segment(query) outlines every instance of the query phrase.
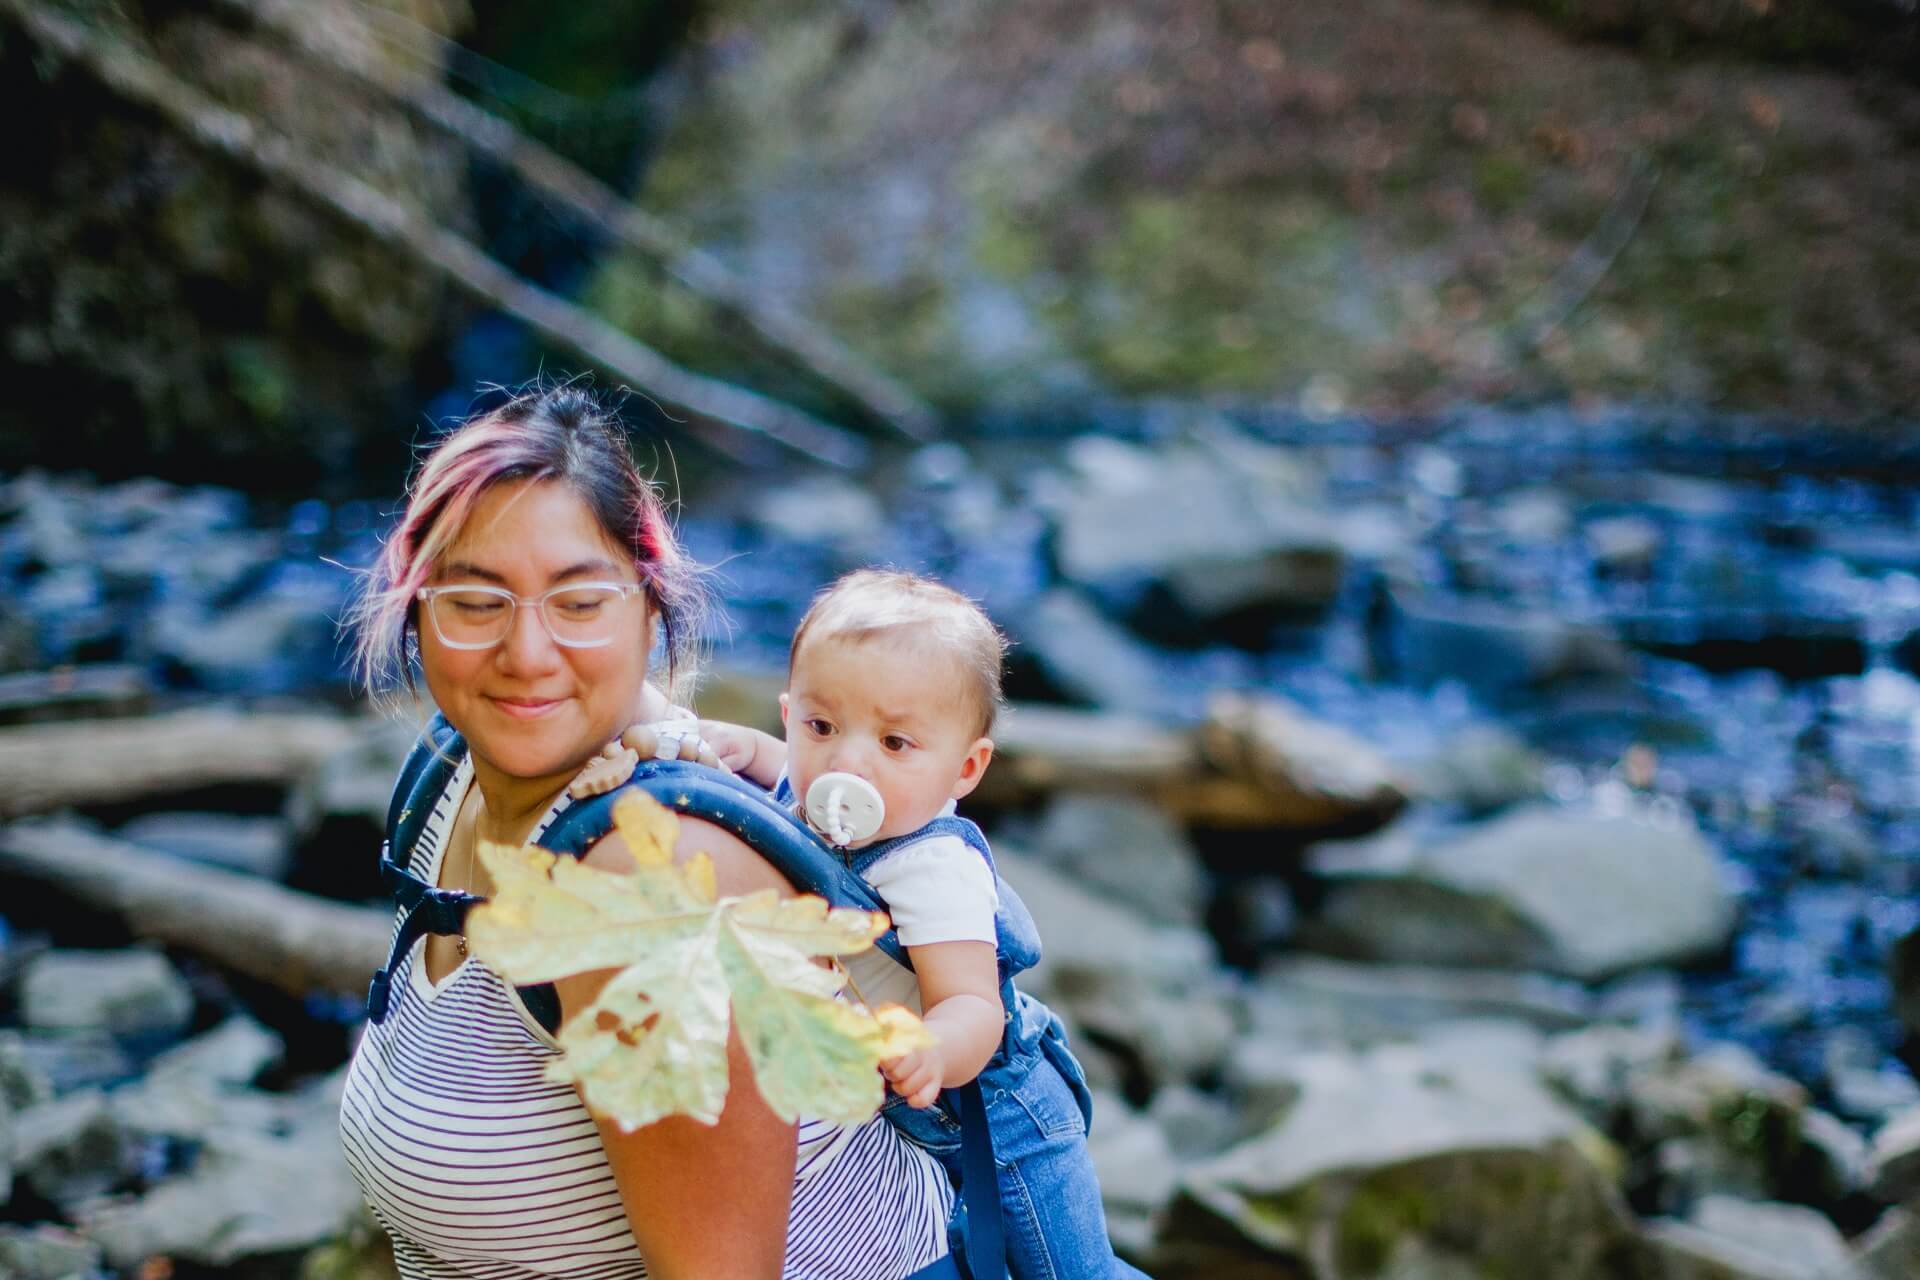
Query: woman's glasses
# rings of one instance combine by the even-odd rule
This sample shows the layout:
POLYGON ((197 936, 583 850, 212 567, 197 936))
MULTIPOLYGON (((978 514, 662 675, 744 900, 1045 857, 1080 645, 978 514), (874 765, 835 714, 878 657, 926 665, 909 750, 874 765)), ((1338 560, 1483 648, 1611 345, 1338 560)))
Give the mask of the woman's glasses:
POLYGON ((559 586, 535 598, 522 598, 502 588, 480 585, 460 585, 421 588, 415 597, 424 604, 438 639, 450 649, 476 650, 490 648, 502 642, 511 631, 518 606, 535 607, 551 639, 558 645, 574 648, 602 647, 614 642, 631 596, 645 592, 640 584, 593 582, 559 586))

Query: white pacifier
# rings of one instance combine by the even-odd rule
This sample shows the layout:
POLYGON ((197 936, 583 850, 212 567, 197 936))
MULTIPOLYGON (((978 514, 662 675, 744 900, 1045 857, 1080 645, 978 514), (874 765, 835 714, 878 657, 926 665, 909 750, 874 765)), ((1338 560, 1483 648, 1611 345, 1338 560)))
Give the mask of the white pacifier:
POLYGON ((805 799, 805 811, 808 821, 833 844, 843 848, 855 842, 864 841, 878 831, 885 817, 884 801, 876 789, 866 780, 845 772, 832 772, 820 776, 809 786, 805 799))

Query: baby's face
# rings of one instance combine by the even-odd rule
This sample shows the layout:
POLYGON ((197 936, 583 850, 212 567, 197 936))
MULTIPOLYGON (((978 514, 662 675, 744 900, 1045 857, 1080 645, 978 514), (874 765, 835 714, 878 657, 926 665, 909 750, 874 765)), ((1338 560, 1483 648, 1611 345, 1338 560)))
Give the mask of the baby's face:
POLYGON ((935 818, 950 799, 959 799, 974 788, 992 752, 991 740, 976 735, 977 711, 968 697, 965 671, 952 655, 910 637, 883 636, 866 639, 822 638, 808 641, 797 656, 783 703, 790 780, 796 795, 804 797, 815 779, 830 772, 852 773, 875 786, 885 803, 884 822, 868 843, 910 833, 935 818))

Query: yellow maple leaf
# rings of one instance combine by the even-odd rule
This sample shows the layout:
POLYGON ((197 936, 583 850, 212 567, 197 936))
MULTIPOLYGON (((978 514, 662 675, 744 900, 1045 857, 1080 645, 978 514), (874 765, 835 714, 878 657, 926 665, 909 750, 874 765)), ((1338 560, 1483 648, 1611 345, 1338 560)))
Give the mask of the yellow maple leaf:
POLYGON ((577 1084, 590 1107, 629 1130, 675 1114, 714 1123, 727 1099, 727 1043, 730 1024, 738 1027, 763 1098, 785 1120, 807 1115, 851 1124, 874 1114, 884 1095, 877 1063, 932 1042, 916 1015, 895 1005, 874 1012, 843 998, 843 973, 813 960, 864 951, 888 925, 884 914, 834 907, 815 896, 782 897, 771 889, 733 898, 717 896, 713 864, 704 852, 677 864, 678 817, 652 798, 632 790, 614 805, 615 826, 637 863, 632 873, 611 873, 537 849, 482 843, 477 853, 496 885, 495 896, 469 913, 466 936, 479 959, 516 984, 540 983, 585 972, 617 970, 592 1003, 567 1022, 557 1037, 565 1053, 549 1067, 549 1078, 577 1084))

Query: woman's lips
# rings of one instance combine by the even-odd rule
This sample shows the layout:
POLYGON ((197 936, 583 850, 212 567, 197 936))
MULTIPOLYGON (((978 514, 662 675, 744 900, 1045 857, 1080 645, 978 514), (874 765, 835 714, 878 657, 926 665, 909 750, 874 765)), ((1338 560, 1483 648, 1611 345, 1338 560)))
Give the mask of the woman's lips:
POLYGON ((489 700, 505 714, 515 719, 528 720, 536 719, 561 705, 562 699, 509 698, 494 697, 489 700))

